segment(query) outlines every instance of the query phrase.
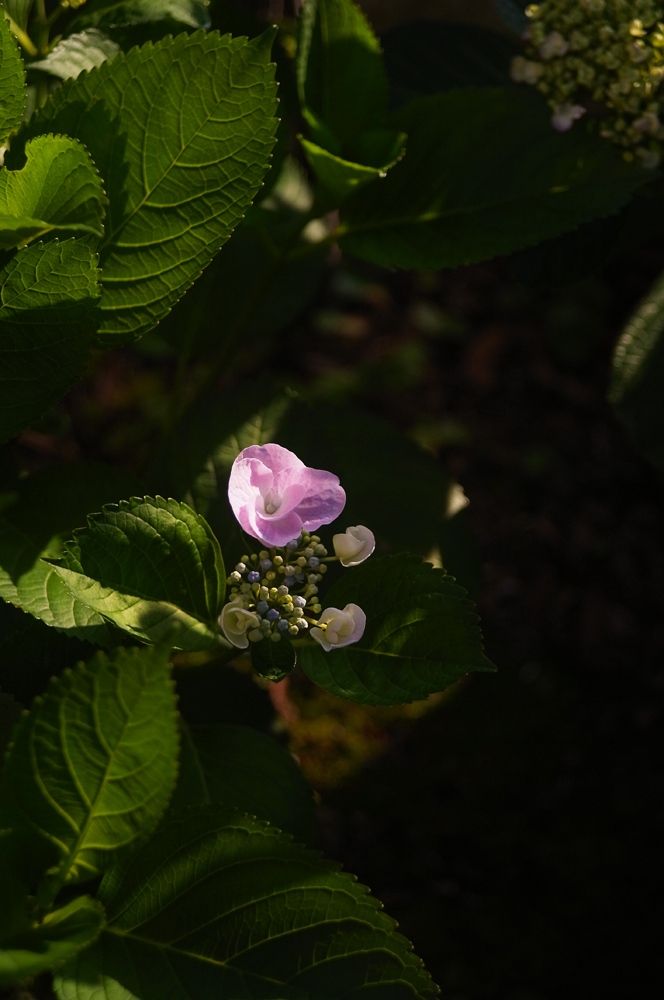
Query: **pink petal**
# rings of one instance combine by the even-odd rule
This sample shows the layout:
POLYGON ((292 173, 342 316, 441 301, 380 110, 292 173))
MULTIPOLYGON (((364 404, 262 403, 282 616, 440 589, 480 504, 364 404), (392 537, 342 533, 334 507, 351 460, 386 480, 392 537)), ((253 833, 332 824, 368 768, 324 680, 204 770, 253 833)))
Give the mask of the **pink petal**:
POLYGON ((263 518, 256 514, 255 521, 256 532, 249 532, 255 537, 262 541, 266 546, 284 546, 293 538, 299 536, 302 526, 301 518, 294 511, 281 518, 263 518))
POLYGON ((243 459, 237 458, 234 463, 230 473, 228 492, 229 500, 235 516, 239 518, 239 511, 242 506, 249 505, 253 507, 257 495, 261 487, 268 489, 273 477, 273 472, 261 462, 254 459, 243 459))
POLYGON ((321 470, 306 469, 301 479, 308 485, 307 495, 296 509, 303 522, 303 527, 310 531, 315 530, 323 524, 327 524, 336 519, 343 511, 346 501, 345 491, 339 484, 339 479, 332 474, 321 470))
POLYGON ((304 463, 293 453, 275 443, 270 443, 260 446, 249 446, 241 452, 236 461, 247 458, 252 459, 258 459, 274 473, 280 472, 284 469, 292 467, 301 469, 305 468, 304 463))

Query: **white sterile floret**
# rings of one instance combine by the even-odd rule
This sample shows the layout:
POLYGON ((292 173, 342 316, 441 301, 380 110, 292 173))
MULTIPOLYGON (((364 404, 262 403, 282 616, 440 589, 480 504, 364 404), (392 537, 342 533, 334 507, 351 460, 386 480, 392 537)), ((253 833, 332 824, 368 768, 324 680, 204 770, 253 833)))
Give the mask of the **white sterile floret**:
POLYGON ((375 548, 375 536, 366 526, 359 525, 345 529, 345 533, 334 535, 333 540, 333 545, 335 553, 344 567, 352 567, 358 565, 367 559, 373 552, 375 548))
POLYGON ((327 651, 349 645, 360 640, 364 632, 366 624, 366 616, 360 607, 354 604, 349 604, 342 610, 335 608, 329 608, 324 611, 319 620, 318 625, 310 630, 311 636, 327 651))
POLYGON ((258 616, 247 609, 241 596, 237 596, 230 602, 223 607, 219 620, 223 632, 227 640, 235 646, 242 649, 247 649, 249 642, 247 636, 247 631, 256 627, 259 623, 258 616))

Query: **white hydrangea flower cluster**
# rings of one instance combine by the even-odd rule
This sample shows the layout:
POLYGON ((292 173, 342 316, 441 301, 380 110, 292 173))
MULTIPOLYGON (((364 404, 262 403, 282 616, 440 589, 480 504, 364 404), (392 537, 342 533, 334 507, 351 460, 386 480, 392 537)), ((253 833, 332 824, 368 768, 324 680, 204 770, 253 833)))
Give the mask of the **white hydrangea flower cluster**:
POLYGON ((531 20, 526 36, 528 48, 525 56, 517 56, 512 62, 512 79, 535 86, 547 99, 553 112, 552 123, 559 131, 567 131, 589 108, 597 112, 600 119, 600 134, 622 148, 625 160, 639 159, 645 167, 653 169, 659 165, 664 151, 664 2, 656 0, 544 0, 528 7, 526 13, 531 20))

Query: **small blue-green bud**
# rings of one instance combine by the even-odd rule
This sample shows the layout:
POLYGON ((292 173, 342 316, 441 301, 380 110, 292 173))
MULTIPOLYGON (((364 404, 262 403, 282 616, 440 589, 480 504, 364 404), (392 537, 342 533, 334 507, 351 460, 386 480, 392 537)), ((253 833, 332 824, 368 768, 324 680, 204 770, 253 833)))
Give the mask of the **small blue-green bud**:
POLYGON ((317 544, 314 549, 315 555, 319 557, 323 557, 327 555, 327 551, 325 547, 321 544, 317 544))
POLYGON ((248 578, 249 583, 258 583, 260 579, 260 574, 256 571, 252 571, 248 574, 248 578))
POLYGON ((284 585, 287 589, 293 586, 295 579, 293 575, 291 575, 284 578, 284 585))
POLYGON ((281 639, 281 634, 278 632, 273 632, 269 637, 272 642, 279 642, 281 639))
POLYGON ((318 578, 317 574, 313 573, 307 575, 307 580, 309 584, 314 584, 317 582, 318 578))
POLYGON ((293 602, 294 606, 298 608, 304 608, 306 604, 306 600, 301 596, 296 596, 293 602))
POLYGON ((320 562, 319 558, 314 555, 309 558, 309 566, 315 569, 319 566, 320 562))
POLYGON ((263 632, 271 632, 271 623, 265 618, 261 620, 259 627, 263 632))
POLYGON ((299 572, 295 574, 295 580, 301 583, 304 582, 304 574, 300 572, 299 572))
POLYGON ((289 622, 284 619, 280 619, 276 626, 279 632, 286 633, 289 629, 289 622))
POLYGON ((296 620, 301 618, 303 614, 303 611, 301 607, 294 608, 293 615, 291 619, 292 620, 296 620))
POLYGON ((268 605, 266 601, 260 601, 257 605, 257 612, 261 615, 265 615, 268 611, 268 605))
POLYGON ((272 561, 268 558, 262 558, 260 564, 261 568, 266 572, 271 569, 272 565, 272 561))
POLYGON ((293 550, 298 549, 299 539, 294 539, 290 541, 286 544, 286 549, 293 550))
POLYGON ((280 617, 279 611, 273 608, 268 611, 266 617, 269 622, 273 622, 277 621, 280 617))
POLYGON ((260 629, 256 628, 249 632, 247 637, 251 642, 255 642, 259 641, 263 639, 263 633, 260 629))

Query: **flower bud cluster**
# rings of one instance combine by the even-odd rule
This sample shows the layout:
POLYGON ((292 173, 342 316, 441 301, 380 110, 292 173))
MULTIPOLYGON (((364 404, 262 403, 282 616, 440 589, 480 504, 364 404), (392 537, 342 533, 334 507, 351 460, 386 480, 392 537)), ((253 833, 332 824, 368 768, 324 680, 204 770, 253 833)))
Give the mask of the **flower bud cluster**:
POLYGON ((512 62, 512 79, 535 86, 547 99, 553 112, 552 123, 559 131, 567 131, 593 102, 602 114, 600 134, 622 148, 625 160, 637 158, 648 168, 658 167, 664 150, 664 124, 660 117, 664 112, 664 2, 660 0, 543 0, 525 10, 531 22, 526 35, 528 46, 526 57, 518 56, 512 62))
POLYGON ((245 649, 249 642, 258 642, 266 639, 278 643, 283 636, 295 637, 316 622, 309 616, 320 614, 322 608, 318 598, 318 586, 327 570, 327 565, 320 561, 329 554, 318 536, 303 531, 298 538, 288 542, 285 547, 277 547, 244 556, 227 579, 231 600, 222 613, 221 624, 226 637, 235 645, 245 649), (238 618, 238 611, 243 612, 238 618))

